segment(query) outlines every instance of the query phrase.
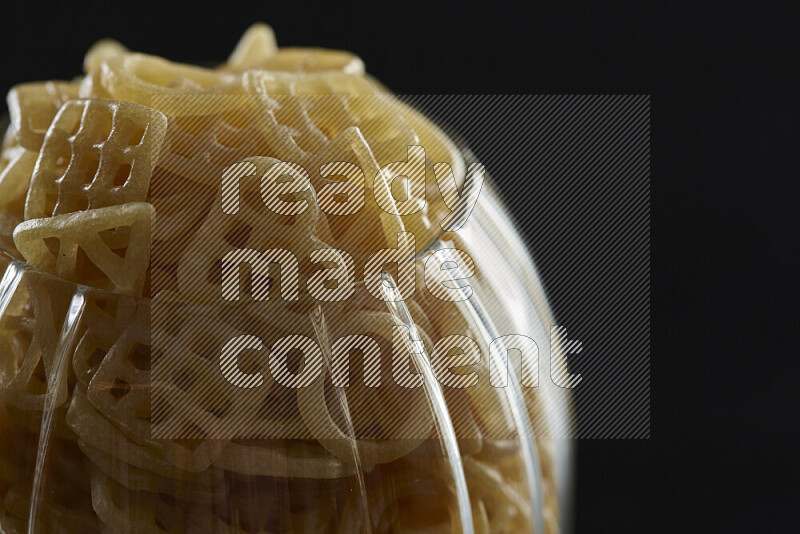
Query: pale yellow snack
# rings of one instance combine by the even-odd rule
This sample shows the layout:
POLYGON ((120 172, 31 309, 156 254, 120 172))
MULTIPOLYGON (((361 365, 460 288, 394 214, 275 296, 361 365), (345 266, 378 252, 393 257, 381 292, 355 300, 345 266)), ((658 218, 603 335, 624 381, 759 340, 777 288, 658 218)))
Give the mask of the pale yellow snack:
POLYGON ((25 196, 30 186, 30 181, 38 156, 36 152, 20 147, 16 147, 3 152, 4 159, 3 166, 0 172, 0 208, 9 211, 16 211, 20 199, 25 196))
POLYGON ((137 307, 135 300, 121 295, 108 295, 101 292, 92 291, 85 296, 85 304, 83 312, 85 327, 79 336, 71 359, 72 369, 76 378, 76 388, 85 394, 94 375, 107 354, 118 341, 128 327, 129 322, 137 307))
POLYGON ((118 42, 111 39, 104 39, 94 44, 87 53, 84 58, 84 69, 85 75, 80 82, 79 93, 79 98, 110 98, 109 92, 103 87, 101 82, 102 64, 111 58, 129 53, 128 49, 118 42))
MULTIPOLYGON (((283 248, 299 257, 306 257, 318 244, 314 232, 319 214, 319 210, 309 190, 295 194, 297 198, 307 201, 307 209, 301 214, 291 217, 281 215, 264 210, 262 200, 257 192, 247 192, 246 197, 241 201, 238 213, 232 215, 222 212, 219 201, 212 204, 208 214, 184 249, 177 269, 177 280, 182 295, 186 298, 206 303, 218 301, 220 297, 220 288, 221 260, 226 253, 240 249, 266 250, 273 248, 283 248), (237 231, 246 237, 235 245, 231 244, 231 238, 237 231)), ((221 192, 216 195, 218 200, 221 192)))
POLYGON ((381 88, 365 77, 337 71, 329 72, 304 72, 292 73, 261 69, 252 69, 243 73, 243 83, 248 92, 258 93, 267 96, 292 95, 309 95, 320 96, 336 94, 351 95, 370 95, 383 94, 381 88))
POLYGON ((24 205, 37 157, 37 153, 17 145, 4 149, 0 158, 0 246, 11 252, 17 252, 13 240, 13 232, 17 225, 24 220, 24 205))
MULTIPOLYGON (((193 93, 198 95, 219 94, 234 94, 241 93, 241 82, 237 76, 219 71, 177 63, 173 63, 159 57, 142 54, 115 55, 103 62, 99 70, 100 74, 99 80, 102 87, 112 98, 154 107, 163 113, 171 114, 173 110, 161 104, 159 99, 171 95, 185 95, 193 93)), ((202 106, 202 102, 198 101, 195 106, 202 106)))
POLYGON ((274 33, 271 27, 262 23, 258 23, 251 26, 242 36, 236 47, 228 59, 227 63, 221 66, 221 70, 233 72, 240 72, 252 68, 256 68, 276 53, 278 48, 274 33))
MULTIPOLYGON (((203 191, 213 194, 224 168, 245 158, 276 150, 283 137, 270 121, 269 106, 252 95, 216 95, 203 98, 202 110, 194 106, 187 106, 191 114, 172 116, 163 152, 159 160, 159 168, 204 185, 203 191)), ((181 96, 162 97, 157 100, 166 107, 176 107, 186 99, 181 96)), ((155 185, 165 189, 171 184, 163 180, 155 185)))
POLYGON ((123 55, 130 52, 125 46, 113 39, 104 39, 95 43, 86 54, 84 58, 84 72, 88 74, 95 71, 99 70, 102 64, 106 61, 114 57, 123 55))
POLYGON ((223 453, 215 463, 217 467, 233 472, 247 475, 292 478, 338 479, 351 476, 357 471, 354 464, 341 461, 316 443, 305 441, 290 443, 284 440, 233 440, 225 449, 223 453))
POLYGON ((315 48, 282 48, 259 64, 258 68, 271 71, 279 71, 295 73, 331 73, 338 72, 353 75, 362 75, 366 72, 363 61, 356 55, 346 51, 315 48))
POLYGON ((223 71, 240 73, 252 69, 298 73, 324 72, 329 73, 338 72, 353 75, 365 75, 364 62, 355 54, 345 51, 320 48, 283 47, 279 48, 272 28, 262 22, 251 26, 243 35, 225 64, 218 68, 223 71))
POLYGON ((65 102, 78 97, 79 83, 59 81, 41 82, 20 84, 10 90, 7 100, 12 126, 20 144, 28 150, 37 151, 41 148, 46 133, 57 112, 65 102))
POLYGON ((63 322, 68 310, 72 295, 72 289, 69 284, 35 271, 24 271, 17 274, 16 290, 10 295, 0 320, 0 402, 27 410, 43 410, 47 396, 52 396, 53 406, 60 406, 67 400, 69 393, 67 372, 57 373, 57 350, 63 322))
POLYGON ((264 377, 266 383, 260 388, 242 389, 228 382, 221 373, 212 347, 243 333, 242 321, 258 326, 268 343, 296 330, 312 335, 313 327, 302 324, 303 315, 282 310, 274 315, 255 309, 250 316, 242 310, 217 302, 206 305, 191 302, 176 293, 163 291, 153 297, 154 309, 152 336, 153 344, 170 357, 153 359, 153 373, 163 379, 152 385, 154 403, 165 403, 159 412, 168 414, 153 421, 153 435, 172 437, 176 434, 204 439, 237 436, 289 437, 293 439, 312 439, 311 434, 299 419, 286 415, 286 408, 295 404, 294 392, 278 386, 270 377, 266 362, 258 358, 242 358, 242 364, 258 369, 264 377))
POLYGON ((54 274, 65 280, 131 295, 142 295, 149 261, 149 251, 150 229, 154 211, 149 203, 134 202, 116 206, 101 208, 45 218, 28 220, 17 226, 14 235, 15 244, 30 264, 54 274))
POLYGON ((119 461, 155 473, 173 478, 195 480, 195 474, 204 472, 220 455, 227 444, 227 440, 205 440, 201 441, 187 440, 190 444, 198 446, 190 447, 179 440, 160 440, 150 439, 149 433, 145 436, 131 437, 106 418, 88 401, 83 393, 75 390, 67 413, 66 422, 84 444, 109 454, 119 461))
POLYGON ((86 398, 100 413, 133 439, 144 440, 149 437, 150 427, 150 338, 149 333, 150 307, 148 302, 137 302, 132 299, 119 302, 115 319, 117 335, 93 373, 87 387, 86 398))
POLYGON ((48 131, 36 164, 26 202, 25 211, 26 220, 46 217, 146 200, 153 168, 157 160, 166 131, 167 118, 159 112, 136 104, 96 99, 70 101, 61 108, 48 131))

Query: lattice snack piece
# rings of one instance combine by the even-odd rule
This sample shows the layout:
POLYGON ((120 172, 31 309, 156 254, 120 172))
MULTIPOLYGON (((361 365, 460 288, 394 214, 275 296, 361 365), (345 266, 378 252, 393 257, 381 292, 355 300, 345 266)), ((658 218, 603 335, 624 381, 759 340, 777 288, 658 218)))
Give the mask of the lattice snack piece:
MULTIPOLYGON (((238 212, 234 216, 221 211, 221 188, 217 195, 220 203, 215 202, 202 224, 196 232, 181 256, 177 274, 180 291, 186 296, 199 301, 214 302, 219 300, 221 278, 217 279, 214 274, 221 271, 221 260, 231 251, 246 249, 265 250, 275 248, 284 248, 286 254, 293 253, 298 257, 305 257, 316 244, 314 230, 319 214, 319 209, 310 190, 306 189, 294 194, 295 199, 305 200, 307 208, 301 213, 291 217, 278 214, 264 209, 264 205, 258 194, 247 190, 242 196, 238 212), (231 245, 231 236, 234 232, 244 236, 236 246, 231 245)), ((251 158, 259 173, 265 172, 274 162, 268 158, 251 158)))
POLYGON ((54 372, 58 363, 57 352, 62 326, 68 310, 72 295, 71 285, 39 272, 10 267, 5 276, 8 285, 3 312, 0 317, 0 404, 14 405, 26 410, 42 410, 49 393, 53 397, 54 405, 58 408, 68 397, 67 373, 54 372))
POLYGON ((19 208, 20 200, 24 207, 24 200, 37 159, 37 153, 22 147, 15 147, 3 151, 2 158, 0 162, 0 209, 22 214, 19 208))
POLYGON ((24 218, 24 203, 37 157, 37 152, 25 149, 21 146, 6 147, 0 156, 0 247, 12 252, 16 251, 13 241, 13 232, 15 228, 24 218))
POLYGON ((312 95, 317 96, 333 94, 370 95, 385 93, 384 89, 367 77, 337 71, 331 72, 308 72, 292 73, 280 71, 254 70, 246 71, 243 75, 243 84, 248 92, 270 95, 312 95))
POLYGON ((131 298, 131 302, 119 307, 118 317, 125 322, 119 326, 119 335, 103 358, 88 385, 87 398, 99 412, 134 439, 143 440, 149 438, 150 370, 149 326, 150 314, 148 300, 137 303, 131 298))
POLYGON ((292 331, 288 325, 293 323, 299 330, 303 323, 298 322, 299 317, 284 309, 278 314, 268 314, 262 307, 260 317, 248 317, 238 310, 218 304, 202 305, 185 300, 175 294, 163 290, 152 300, 153 400, 153 438, 183 439, 273 436, 277 433, 295 438, 306 439, 312 437, 292 414, 292 407, 295 403, 293 390, 276 386, 270 377, 265 361, 256 354, 241 356, 240 365, 262 375, 265 383, 253 388, 241 388, 232 384, 220 373, 219 352, 222 346, 233 337, 255 329, 265 333, 265 342, 270 343, 273 338, 292 331))
POLYGON ((76 380, 76 388, 85 395, 89 383, 108 352, 125 330, 125 326, 117 319, 128 320, 131 313, 117 313, 117 299, 104 298, 105 294, 97 292, 92 292, 87 295, 85 307, 83 311, 83 321, 86 326, 76 343, 72 356, 72 367, 76 380))
MULTIPOLYGON (((150 324, 150 302, 130 299, 117 305, 117 331, 122 331, 103 358, 88 385, 86 397, 98 412, 134 441, 158 450, 168 460, 176 466, 192 471, 204 469, 220 454, 225 444, 223 440, 196 441, 193 447, 184 446, 180 442, 165 440, 156 442, 150 441, 151 427, 151 391, 153 384, 151 375, 150 324)), ((185 421, 190 422, 187 414, 180 414, 185 421)))
POLYGON ((152 170, 158 158, 166 130, 166 117, 158 111, 132 103, 97 99, 71 101, 62 106, 47 133, 32 177, 25 208, 25 219, 34 219, 146 200, 152 170))
MULTIPOLYGON (((210 186, 217 190, 223 168, 244 158, 273 151, 275 133, 270 130, 274 127, 269 118, 270 102, 255 95, 209 95, 199 99, 189 99, 184 94, 157 99, 158 105, 162 107, 182 107, 180 116, 171 117, 163 151, 159 161, 159 167, 173 173, 210 186)), ((153 184, 162 188, 164 184, 153 184)))
POLYGON ((40 219, 28 220, 16 227, 14 238, 16 246, 30 264, 54 274, 66 280, 120 293, 138 296, 142 294, 149 262, 151 222, 155 211, 151 204, 143 202, 133 202, 117 206, 112 206, 40 219))
MULTIPOLYGON (((225 449, 220 457, 215 461, 215 465, 226 470, 245 475, 296 478, 332 479, 352 476, 356 470, 355 466, 342 461, 324 449, 319 444, 311 441, 264 440, 234 440, 225 449)), ((366 471, 372 470, 370 465, 361 467, 366 471)))
POLYGON ((7 102, 13 128, 21 146, 29 150, 38 151, 43 143, 46 133, 58 111, 65 102, 78 98, 79 84, 65 81, 47 81, 21 84, 12 88, 8 95, 7 102))

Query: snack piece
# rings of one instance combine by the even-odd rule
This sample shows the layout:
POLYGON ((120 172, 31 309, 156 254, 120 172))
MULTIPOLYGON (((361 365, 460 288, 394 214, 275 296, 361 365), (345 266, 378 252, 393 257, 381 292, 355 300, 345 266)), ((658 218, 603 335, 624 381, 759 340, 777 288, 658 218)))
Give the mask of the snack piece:
POLYGON ((177 505, 171 496, 144 492, 132 492, 105 475, 95 468, 91 473, 92 503, 95 511, 101 520, 114 528, 114 532, 158 534, 171 533, 178 534, 200 530, 206 532, 227 532, 234 534, 242 531, 232 528, 204 507, 189 505, 177 505))
POLYGON ((20 146, 12 146, 4 149, 0 158, 0 247, 14 253, 18 253, 13 241, 13 232, 17 225, 24 220, 24 209, 25 201, 38 153, 26 149, 20 146))
POLYGON ((166 117, 155 110, 127 102, 93 99, 70 101, 61 108, 48 131, 36 164, 25 207, 25 220, 35 219, 146 200, 152 172, 158 157, 166 129, 166 117))
MULTIPOLYGON (((112 56, 101 64, 99 77, 101 86, 112 98, 154 107, 155 99, 168 95, 195 93, 204 95, 213 94, 234 94, 241 93, 241 84, 238 78, 234 75, 204 68, 170 62, 159 57, 142 54, 126 54, 112 56)), ((164 107, 158 107, 161 112, 172 114, 175 110, 164 107)))
POLYGON ((149 438, 150 428, 150 369, 151 363, 149 331, 150 307, 148 302, 137 302, 132 299, 125 299, 118 304, 115 316, 115 329, 118 334, 93 373, 86 392, 87 399, 100 413, 133 439, 143 440, 149 438))
MULTIPOLYGON (((232 215, 221 211, 221 190, 216 195, 218 200, 213 203, 208 214, 184 250, 177 268, 177 278, 180 290, 187 297, 206 302, 218 301, 220 297, 222 258, 228 253, 246 249, 263 250, 282 248, 300 258, 305 257, 319 244, 314 232, 319 212, 310 189, 295 194, 296 199, 306 201, 307 208, 300 214, 293 216, 282 215, 265 210, 258 191, 247 191, 240 203, 238 213, 232 215)), ((269 158, 252 158, 260 173, 269 168, 275 161, 269 158)))
POLYGON ((294 331, 311 334, 311 324, 304 328, 303 315, 286 310, 270 313, 255 309, 249 315, 241 309, 218 303, 205 305, 164 290, 153 298, 154 310, 152 335, 153 345, 167 357, 157 356, 153 362, 153 375, 163 378, 153 384, 154 412, 167 415, 153 419, 152 431, 155 438, 183 438, 216 439, 229 436, 259 436, 267 438, 284 437, 295 439, 310 439, 311 435, 296 414, 296 401, 292 390, 280 387, 271 379, 266 360, 254 355, 240 358, 240 364, 263 376, 263 387, 243 389, 229 382, 221 373, 218 354, 225 342, 254 328, 261 331, 265 342, 270 343, 294 331))
MULTIPOLYGON (((171 117, 163 152, 159 160, 159 168, 174 174, 205 185, 207 190, 216 189, 224 168, 245 158, 274 151, 277 143, 273 140, 277 134, 269 117, 270 104, 250 95, 216 95, 203 98, 202 109, 187 107, 192 114, 171 117)), ((162 96, 154 99, 154 107, 176 107, 186 100, 185 96, 162 96)), ((163 179, 159 186, 167 185, 163 179)))
POLYGON ((188 501, 190 494, 203 495, 211 494, 224 478, 226 473, 224 470, 212 468, 196 473, 180 470, 170 467, 175 471, 163 470, 157 472, 141 468, 123 461, 111 453, 94 447, 83 440, 79 440, 78 445, 82 453, 87 459, 89 463, 120 484, 133 491, 146 491, 155 493, 179 495, 188 501))
POLYGON ((84 72, 89 73, 99 69, 104 62, 114 57, 120 56, 129 52, 125 46, 118 42, 112 39, 103 39, 92 46, 86 54, 84 61, 84 72))
POLYGON ((85 296, 85 304, 83 310, 83 322, 85 326, 79 336, 72 357, 72 366, 76 381, 76 387, 85 394, 93 377, 106 355, 118 341, 128 327, 128 323, 133 315, 137 305, 136 300, 122 295, 113 295, 98 291, 90 291, 85 296))
POLYGON ((317 48, 278 48, 274 33, 270 27, 262 23, 257 23, 250 27, 243 35, 227 62, 219 67, 221 71, 239 73, 249 70, 278 71, 296 73, 325 72, 330 73, 339 72, 352 75, 365 75, 364 62, 356 55, 346 51, 317 48))
POLYGON ((126 47, 116 41, 109 39, 104 39, 94 44, 87 53, 84 59, 84 71, 86 74, 80 83, 79 92, 79 98, 110 98, 109 92, 103 87, 101 82, 102 64, 114 57, 123 55, 129 52, 126 47))
MULTIPOLYGON (((292 478, 335 479, 349 477, 355 474, 358 469, 351 463, 343 462, 313 441, 259 440, 233 440, 214 464, 228 471, 248 475, 292 478)), ((364 470, 370 466, 362 466, 364 470)))
POLYGON ((222 70, 233 72, 241 72, 252 68, 256 68, 272 56, 278 51, 278 47, 273 30, 265 24, 258 23, 251 26, 241 37, 235 49, 231 54, 226 64, 221 67, 222 70))
POLYGON ((144 287, 149 259, 151 221, 155 211, 150 203, 133 202, 117 206, 112 206, 45 218, 28 220, 17 226, 14 235, 15 244, 30 264, 54 274, 65 280, 131 295, 141 295, 144 287))
POLYGON ((37 153, 22 147, 14 147, 4 151, 2 166, 0 170, 0 209, 22 216, 23 212, 19 208, 24 206, 24 202, 19 202, 26 197, 37 158, 37 153))
POLYGON ((32 151, 39 151, 47 131, 54 117, 62 105, 68 101, 78 97, 79 87, 78 83, 59 81, 49 81, 17 85, 10 91, 7 100, 12 126, 21 146, 32 151))
POLYGON ((280 49, 275 53, 257 64, 257 68, 268 71, 278 71, 296 73, 324 72, 328 73, 339 72, 352 75, 364 75, 365 69, 363 61, 356 55, 345 51, 315 48, 285 48, 280 49))
POLYGON ((30 410, 43 410, 47 396, 52 396, 52 405, 58 407, 68 399, 68 374, 58 350, 62 328, 72 297, 72 285, 37 272, 13 267, 6 272, 7 292, 0 301, 4 301, 0 316, 0 402, 30 410))
POLYGON ((81 392, 74 391, 65 421, 79 438, 79 444, 87 450, 99 450, 110 455, 117 461, 157 474, 181 480, 193 480, 192 473, 198 473, 209 467, 214 459, 218 457, 224 447, 224 442, 214 443, 207 441, 194 451, 175 442, 162 443, 148 439, 138 441, 127 436, 111 422, 100 414, 81 392))

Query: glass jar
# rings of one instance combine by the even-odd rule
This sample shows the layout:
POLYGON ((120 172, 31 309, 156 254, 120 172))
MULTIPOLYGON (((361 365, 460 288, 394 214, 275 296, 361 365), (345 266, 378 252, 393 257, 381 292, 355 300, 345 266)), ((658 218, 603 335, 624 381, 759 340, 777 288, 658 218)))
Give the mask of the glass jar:
POLYGON ((182 66, 103 42, 87 56, 87 74, 82 83, 24 87, 14 98, 32 95, 51 104, 45 130, 26 130, 24 120, 6 140, 1 170, 12 168, 27 180, 2 182, 6 196, 0 200, 0 462, 0 532, 560 532, 568 529, 571 446, 565 438, 571 415, 568 396, 550 380, 550 311, 531 257, 487 177, 465 225, 443 230, 440 221, 461 210, 446 199, 433 162, 447 162, 455 188, 464 187, 472 159, 426 118, 399 101, 363 72, 363 63, 350 54, 297 50, 276 53, 263 26, 218 70, 182 66), (426 208, 393 215, 372 205, 347 222, 324 210, 318 197, 325 184, 312 176, 297 191, 246 180, 237 165, 249 164, 265 177, 280 159, 314 170, 331 163, 356 162, 369 177, 361 185, 376 201, 397 198, 384 171, 396 155, 421 144, 428 154, 421 191, 429 196, 426 208), (228 252, 254 257, 281 242, 302 259, 338 247, 318 264, 352 255, 359 267, 343 287, 319 282, 317 294, 351 285, 353 291, 343 299, 311 298, 311 281, 320 272, 301 259, 303 282, 296 294, 277 302, 293 279, 281 265, 280 276, 251 269, 242 278, 228 252), (396 285, 388 268, 375 279, 363 274, 376 252, 398 244, 403 230, 416 235, 413 257, 396 259, 396 285), (279 195, 299 195, 314 218, 254 211, 279 195), (225 204, 225 173, 233 169, 236 180, 236 204, 225 204), (404 264, 414 277, 413 296, 402 296, 404 264), (461 257, 461 276, 443 279, 461 257))
MULTIPOLYGON (((119 376, 140 375, 137 385, 147 384, 150 367, 148 338, 150 300, 130 297, 67 282, 37 270, 3 250, 1 257, 0 309, 2 432, 0 443, 2 510, 1 523, 5 532, 70 532, 104 530, 140 532, 261 532, 310 531, 375 532, 408 530, 482 532, 529 530, 559 532, 570 493, 570 441, 536 437, 529 420, 534 404, 514 383, 494 400, 484 399, 494 409, 505 408, 516 431, 510 440, 470 439, 455 429, 448 402, 440 387, 426 390, 424 407, 436 421, 430 438, 389 453, 399 458, 383 463, 369 463, 356 454, 346 462, 348 448, 357 452, 354 439, 344 439, 330 450, 311 439, 232 440, 207 456, 216 458, 205 467, 187 460, 181 447, 198 447, 197 440, 154 440, 130 421, 147 421, 151 415, 128 413, 137 403, 124 404, 132 388, 119 376)), ((550 313, 532 263, 495 194, 490 191, 477 206, 470 232, 459 236, 463 250, 485 249, 483 254, 474 254, 481 280, 473 286, 482 303, 473 316, 487 336, 512 322, 521 333, 537 323, 537 342, 547 347, 545 329, 550 313)), ((555 410, 551 420, 567 420, 568 414, 555 410)), ((408 319, 402 308, 394 311, 399 323, 408 319)), ((329 401, 348 409, 346 396, 329 401)), ((545 388, 535 398, 546 406, 545 388)))

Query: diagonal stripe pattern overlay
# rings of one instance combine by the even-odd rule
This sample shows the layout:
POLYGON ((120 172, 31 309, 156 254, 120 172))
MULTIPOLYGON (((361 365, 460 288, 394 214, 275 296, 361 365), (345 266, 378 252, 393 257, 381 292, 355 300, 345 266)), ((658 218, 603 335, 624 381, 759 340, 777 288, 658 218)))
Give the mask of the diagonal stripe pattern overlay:
POLYGON ((402 98, 462 140, 485 166, 511 213, 536 265, 557 324, 566 328, 569 338, 583 343, 580 353, 567 356, 570 372, 583 378, 571 392, 577 418, 565 435, 582 438, 649 438, 650 429, 650 97, 646 95, 411 95, 402 98))
POLYGON ((152 178, 151 194, 155 208, 151 253, 153 438, 269 439, 394 441, 391 447, 358 451, 366 457, 407 453, 444 426, 431 409, 432 398, 446 403, 448 424, 463 448, 487 439, 496 445, 518 441, 522 417, 536 438, 638 439, 650 436, 650 97, 637 95, 406 95, 391 100, 385 95, 270 95, 178 96, 153 104, 171 111, 163 150, 152 178), (463 265, 476 276, 453 277, 469 281, 470 293, 463 301, 449 301, 426 285, 427 259, 454 247, 467 253, 463 265), (422 183, 410 184, 404 201, 386 169, 417 169, 410 147, 423 146, 422 183), (401 306, 388 305, 375 295, 384 287, 382 268, 395 269, 397 277, 401 306), (435 358, 449 358, 463 369, 431 388, 418 386, 423 377, 442 370, 435 358), (496 357, 512 366, 513 379, 503 392, 490 384, 490 363, 496 357), (319 273, 323 260, 330 271, 339 264, 336 284, 319 273), (456 143, 450 144, 422 117, 429 117, 456 143), (410 199, 415 189, 423 195, 421 212, 410 199), (463 370, 476 360, 474 381, 463 370), (406 321, 398 321, 397 307, 403 308, 406 321), (397 382, 397 370, 405 372, 405 383, 397 382))

